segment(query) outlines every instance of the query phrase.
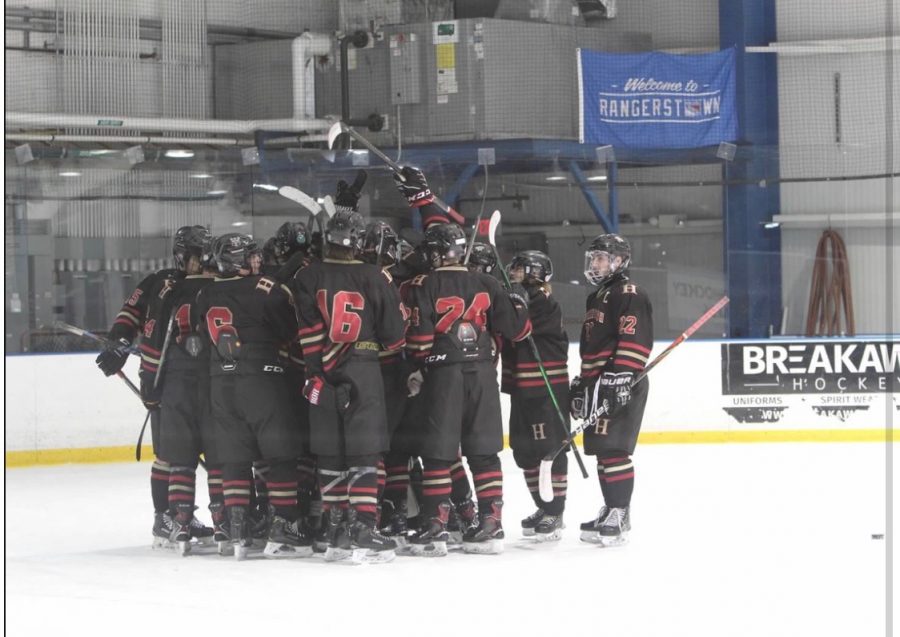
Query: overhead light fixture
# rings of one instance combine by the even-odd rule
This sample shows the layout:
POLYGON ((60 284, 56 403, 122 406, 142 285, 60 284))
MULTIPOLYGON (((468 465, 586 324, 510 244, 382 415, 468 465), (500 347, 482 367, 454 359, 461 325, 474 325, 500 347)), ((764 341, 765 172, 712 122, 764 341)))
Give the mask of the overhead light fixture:
POLYGON ((248 222, 244 221, 236 221, 231 224, 234 227, 242 227, 248 225, 248 222))
POLYGON ((213 176, 207 173, 198 173, 196 174, 190 174, 191 178, 196 179, 209 179, 213 176))
POLYGON ((206 193, 211 196, 222 196, 228 193, 227 192, 226 190, 211 190, 206 193))
POLYGON ((547 181, 556 182, 567 181, 568 177, 567 173, 563 172, 560 167, 559 162, 557 157, 553 161, 553 171, 544 179, 547 181))
POLYGON ((59 171, 59 176, 64 177, 77 177, 81 176, 82 173, 77 171, 61 171, 60 173, 59 171))
POLYGON ((595 175, 587 178, 587 181, 592 182, 603 182, 607 181, 607 176, 605 175, 595 175))
POLYGON ((276 186, 271 184, 261 183, 254 183, 252 187, 256 188, 269 191, 277 191, 280 189, 276 186))
POLYGON ((170 149, 165 152, 165 156, 169 158, 190 158, 194 157, 194 152, 189 150, 179 149, 170 149))
POLYGON ((763 222, 762 225, 764 229, 775 229, 780 227, 781 223, 782 222, 776 221, 770 221, 768 222, 763 222))

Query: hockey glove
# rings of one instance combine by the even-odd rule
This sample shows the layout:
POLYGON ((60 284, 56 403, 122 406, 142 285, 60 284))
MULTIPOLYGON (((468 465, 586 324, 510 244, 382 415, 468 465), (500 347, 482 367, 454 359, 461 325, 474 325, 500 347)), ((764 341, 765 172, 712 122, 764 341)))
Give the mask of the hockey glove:
POLYGON ((311 405, 320 405, 322 401, 324 387, 325 383, 324 379, 318 376, 314 376, 307 379, 302 390, 302 394, 308 401, 311 405))
POLYGON ((585 386, 580 376, 576 376, 573 380, 570 386, 570 402, 569 409, 571 417, 575 419, 586 419, 588 402, 586 395, 588 390, 585 386))
POLYGON ((357 211, 362 189, 366 183, 367 177, 367 173, 363 170, 359 170, 353 183, 349 185, 344 180, 340 180, 337 184, 336 191, 336 195, 334 203, 338 207, 357 211))
POLYGON ((140 387, 141 399, 144 405, 147 410, 156 410, 160 408, 162 389, 159 387, 154 388, 155 376, 142 372, 140 380, 140 387))
POLYGON ((396 185, 401 194, 406 198, 410 206, 414 208, 418 208, 434 202, 434 196, 429 188, 424 175, 419 169, 407 166, 402 168, 401 174, 394 173, 393 177, 396 185))
POLYGON ((121 338, 117 341, 110 341, 107 346, 106 350, 100 353, 95 361, 100 370, 108 377, 116 374, 123 368, 127 360, 130 344, 126 338, 121 338))
POLYGON ((514 305, 521 309, 528 309, 528 294, 524 287, 519 284, 513 283, 508 293, 510 299, 514 305))
POLYGON ((424 382, 424 377, 422 371, 418 370, 409 375, 407 382, 407 387, 409 392, 408 397, 413 397, 418 395, 424 382))
POLYGON ((630 372, 612 373, 614 372, 606 372, 602 376, 599 382, 600 387, 599 394, 600 400, 598 402, 606 407, 606 413, 611 416, 620 411, 630 402, 632 395, 631 387, 634 375, 630 372))

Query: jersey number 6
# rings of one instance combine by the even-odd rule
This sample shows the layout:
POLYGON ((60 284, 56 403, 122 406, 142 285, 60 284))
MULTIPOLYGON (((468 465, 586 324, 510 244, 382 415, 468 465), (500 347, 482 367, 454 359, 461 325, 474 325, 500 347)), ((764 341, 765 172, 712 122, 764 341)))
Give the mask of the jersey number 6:
POLYGON ((357 312, 363 310, 365 306, 365 299, 359 292, 339 291, 335 295, 329 312, 327 297, 327 291, 319 289, 316 294, 318 308, 329 326, 329 339, 334 343, 346 343, 358 341, 362 324, 361 318, 357 312))

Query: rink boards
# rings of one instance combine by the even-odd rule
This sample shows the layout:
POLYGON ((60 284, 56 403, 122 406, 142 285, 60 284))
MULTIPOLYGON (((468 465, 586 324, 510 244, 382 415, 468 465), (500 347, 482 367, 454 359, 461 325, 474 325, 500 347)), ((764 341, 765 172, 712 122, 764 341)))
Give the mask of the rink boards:
MULTIPOLYGON (((757 341, 700 341, 683 343, 650 374, 651 389, 643 423, 641 443, 856 441, 886 440, 887 429, 900 409, 897 392, 900 385, 900 346, 892 336, 866 339, 786 339, 757 341)), ((117 377, 105 378, 94 365, 95 354, 15 355, 6 357, 6 466, 83 462, 123 461, 134 458, 136 440, 146 412, 137 398, 117 377)), ((578 374, 578 346, 571 345, 569 359, 570 375, 578 374)), ((124 370, 136 382, 138 362, 133 356, 124 370)), ((662 351, 670 342, 656 342, 653 356, 662 351)), ((503 394, 504 427, 510 404, 503 394)), ((144 448, 143 459, 152 458, 150 448, 144 448)))

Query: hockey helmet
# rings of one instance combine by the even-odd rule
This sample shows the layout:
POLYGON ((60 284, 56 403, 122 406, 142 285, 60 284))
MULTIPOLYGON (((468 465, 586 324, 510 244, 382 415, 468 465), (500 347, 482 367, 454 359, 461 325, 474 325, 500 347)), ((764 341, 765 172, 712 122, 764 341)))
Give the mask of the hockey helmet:
POLYGON ((310 238, 305 224, 301 222, 286 222, 277 229, 273 246, 275 256, 279 259, 286 260, 296 252, 301 251, 307 251, 310 244, 310 238))
POLYGON ((486 243, 477 241, 473 243, 471 253, 469 257, 468 266, 470 270, 491 274, 497 265, 497 260, 494 251, 490 245, 486 243))
POLYGON ((237 233, 227 233, 217 238, 213 250, 213 257, 219 273, 228 276, 239 275, 241 270, 250 270, 249 262, 251 254, 256 250, 256 245, 250 236, 237 233))
POLYGON ((199 225, 193 226, 183 226, 176 231, 173 244, 173 252, 176 268, 181 271, 186 271, 189 260, 192 256, 196 256, 202 266, 204 250, 207 250, 212 238, 211 234, 208 229, 199 225))
POLYGON ((521 268, 523 272, 523 283, 547 283, 551 280, 553 273, 553 268, 551 260, 545 253, 537 250, 526 250, 516 254, 511 261, 508 267, 508 272, 521 268))
POLYGON ((325 242, 330 245, 347 248, 351 248, 355 251, 361 250, 366 228, 365 223, 361 214, 350 210, 338 210, 327 222, 324 234, 325 242))
POLYGON ((389 266, 394 264, 399 260, 398 251, 399 237, 391 226, 384 221, 371 221, 366 227, 361 256, 364 261, 383 266, 389 266))
POLYGON ((442 224, 434 224, 428 227, 424 234, 423 246, 427 257, 433 267, 438 267, 457 264, 461 263, 464 257, 467 242, 463 229, 455 223, 446 223, 442 224))
POLYGON ((631 247, 628 241, 620 235, 611 233, 598 236, 593 240, 585 253, 584 272, 587 281, 593 285, 600 285, 616 274, 624 271, 629 267, 631 260, 631 247))

